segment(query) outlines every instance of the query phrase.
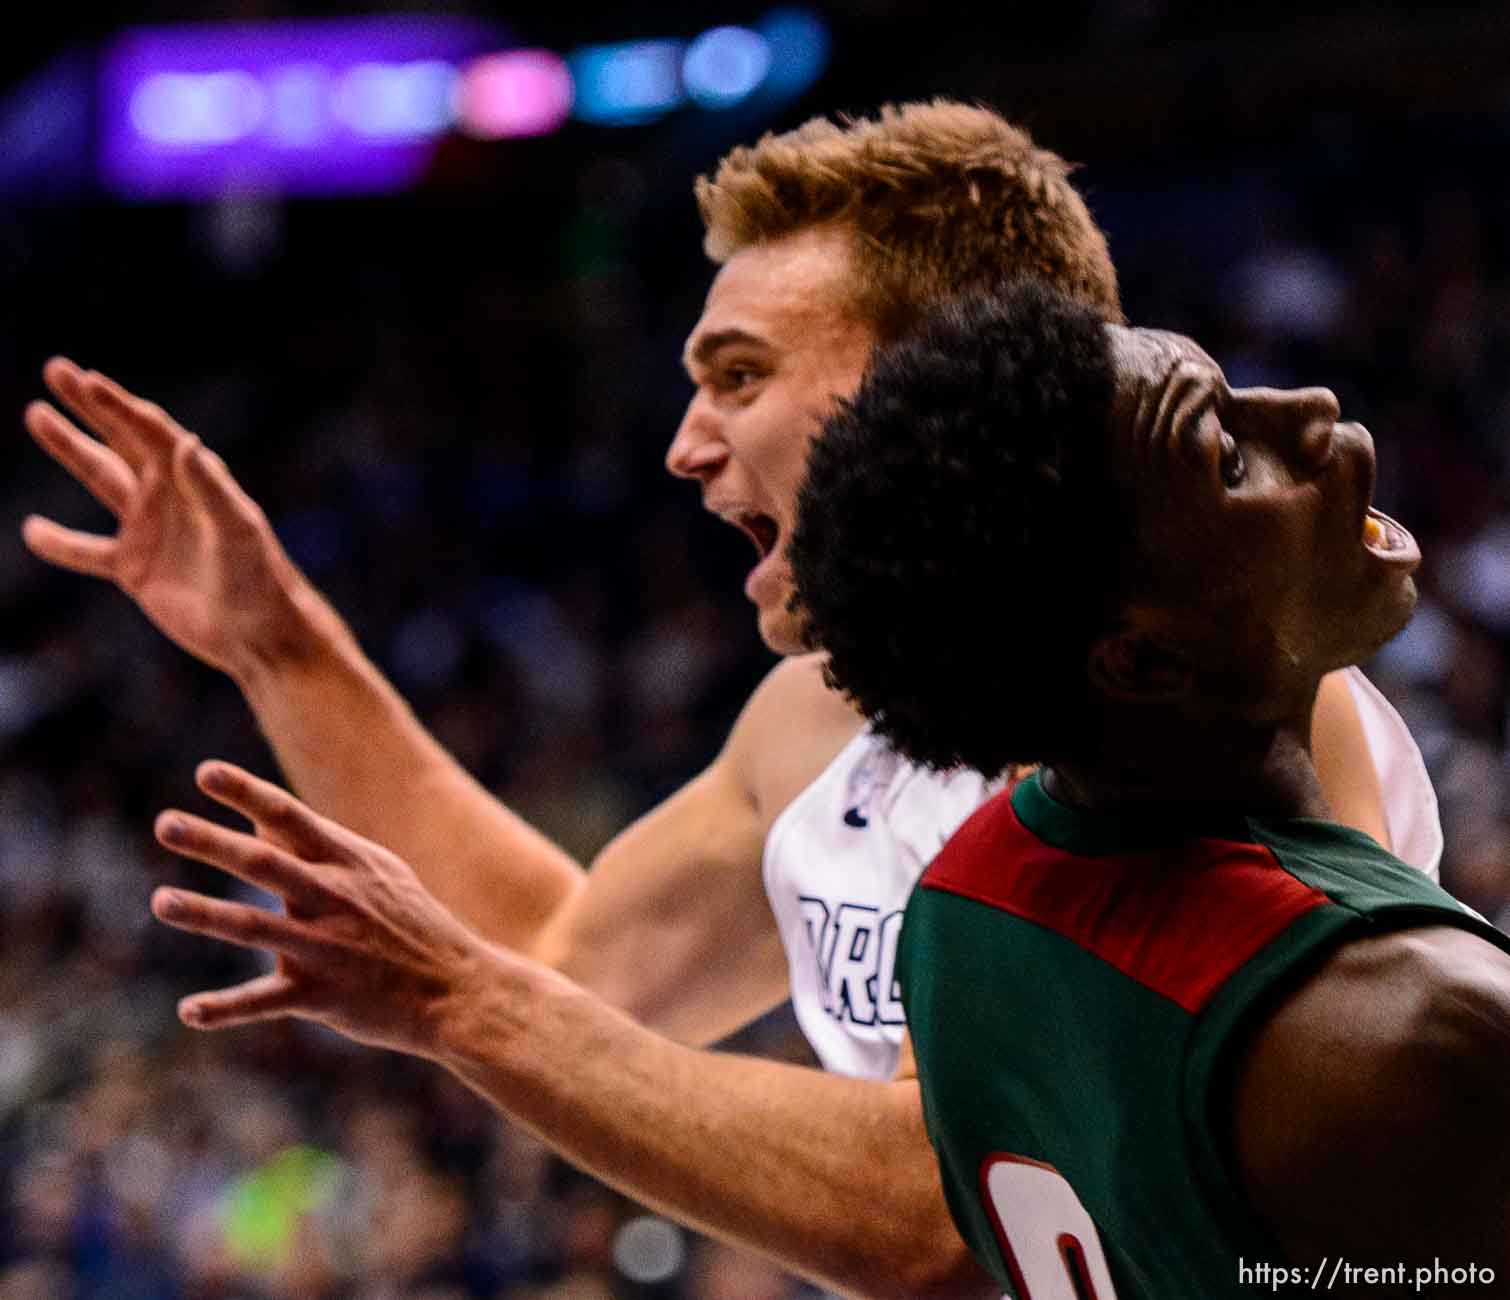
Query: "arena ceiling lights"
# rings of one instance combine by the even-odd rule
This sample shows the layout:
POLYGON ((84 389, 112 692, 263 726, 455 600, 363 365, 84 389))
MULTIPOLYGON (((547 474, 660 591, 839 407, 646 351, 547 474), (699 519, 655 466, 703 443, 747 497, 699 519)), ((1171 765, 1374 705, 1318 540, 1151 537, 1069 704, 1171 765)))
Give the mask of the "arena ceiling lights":
POLYGON ((235 190, 301 194, 372 193, 402 188, 419 179, 439 138, 454 130, 482 140, 548 135, 574 120, 602 127, 638 127, 680 110, 717 112, 738 106, 779 106, 812 86, 828 61, 829 34, 820 17, 805 9, 772 10, 751 27, 719 26, 690 40, 650 39, 595 45, 567 52, 511 47, 497 28, 468 19, 396 17, 140 28, 120 33, 101 54, 97 87, 100 177, 110 189, 128 198, 208 197, 235 190))

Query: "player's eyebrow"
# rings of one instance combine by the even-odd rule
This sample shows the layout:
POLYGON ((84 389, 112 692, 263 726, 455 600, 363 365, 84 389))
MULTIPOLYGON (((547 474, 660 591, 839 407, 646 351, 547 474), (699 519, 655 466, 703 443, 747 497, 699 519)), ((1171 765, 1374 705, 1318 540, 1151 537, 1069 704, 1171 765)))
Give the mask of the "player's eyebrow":
POLYGON ((1174 415, 1177 424, 1181 452, 1188 458, 1195 459, 1200 456, 1196 441, 1201 425, 1201 418, 1217 404, 1220 389, 1219 376, 1204 374, 1198 377, 1192 376, 1187 391, 1181 398, 1174 415))
POLYGON ((1219 386, 1219 372, 1195 362, 1195 358, 1183 357, 1173 366, 1159 392, 1149 429, 1150 436, 1157 439, 1161 432, 1177 436, 1180 453, 1188 459, 1197 456, 1196 437, 1199 427, 1199 418, 1212 404, 1219 386))
POLYGON ((684 367, 690 371, 695 364, 706 365, 724 347, 736 344, 767 346, 766 340, 746 330, 738 328, 729 328, 702 334, 683 356, 684 367))

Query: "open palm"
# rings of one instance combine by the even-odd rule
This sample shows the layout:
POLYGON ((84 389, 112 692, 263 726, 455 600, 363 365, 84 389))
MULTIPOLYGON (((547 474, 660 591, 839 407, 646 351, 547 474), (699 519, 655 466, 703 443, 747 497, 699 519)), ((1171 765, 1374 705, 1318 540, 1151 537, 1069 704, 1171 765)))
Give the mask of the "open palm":
POLYGON ((78 531, 37 515, 23 524, 24 543, 40 558, 65 569, 111 580, 134 599, 156 626, 191 654, 233 675, 272 638, 290 609, 299 576, 260 509, 237 484, 222 460, 157 406, 137 398, 106 377, 57 357, 44 368, 45 382, 61 404, 96 436, 82 430, 47 401, 30 404, 24 422, 33 439, 118 518, 118 529, 112 537, 78 531))

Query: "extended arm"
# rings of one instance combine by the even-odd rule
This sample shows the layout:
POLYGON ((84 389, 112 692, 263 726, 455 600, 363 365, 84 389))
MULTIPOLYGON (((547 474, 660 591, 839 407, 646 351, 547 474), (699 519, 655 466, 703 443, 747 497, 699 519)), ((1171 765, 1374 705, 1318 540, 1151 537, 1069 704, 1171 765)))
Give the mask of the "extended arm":
POLYGON ((761 861, 772 820, 821 772, 861 725, 858 716, 825 684, 818 655, 783 659, 749 699, 719 756, 704 773, 625 831, 597 857, 584 888, 556 915, 534 954, 647 1025, 682 1042, 703 1046, 716 1041, 787 998, 787 960, 766 891, 761 861))
MULTIPOLYGON (((481 941, 427 895, 401 860, 309 811, 276 788, 220 763, 201 769, 201 787, 263 828, 260 839, 181 813, 164 814, 158 828, 165 845, 281 894, 287 916, 165 889, 153 898, 157 915, 175 926, 277 954, 276 970, 239 988, 185 999, 180 1015, 191 1025, 212 1029, 286 1014, 313 1019, 363 1042, 418 1054, 439 1062, 570 1159, 627 1192, 699 1228, 769 1254, 796 1271, 854 1294, 897 1297, 993 1295, 952 1227, 926 1137, 916 1082, 871 1083, 795 1067, 682 1047, 647 1031, 559 974, 481 941)), ((652 941, 642 959, 657 960, 652 941)))
POLYGON ((533 954, 642 1023, 681 1042, 702 1046, 718 1041, 783 1001, 788 996, 785 954, 764 891, 760 865, 762 831, 727 750, 707 770, 620 835, 597 859, 585 884, 553 918, 533 954))
POLYGON ((395 847, 432 894, 485 937, 547 958, 615 1004, 686 1041, 710 1043, 785 997, 785 961, 763 894, 759 862, 764 832, 747 763, 788 708, 811 709, 825 700, 818 672, 776 671, 751 701, 720 757, 702 776, 606 847, 587 877, 575 862, 481 787, 433 738, 361 648, 347 626, 284 552, 262 511, 238 486, 222 461, 157 407, 133 397, 107 378, 60 360, 48 364, 47 381, 61 400, 102 436, 97 441, 43 402, 30 406, 25 421, 35 440, 115 514, 120 524, 113 538, 83 534, 38 517, 26 521, 27 545, 52 564, 115 581, 173 641, 238 682, 290 783, 315 807, 370 838, 395 847))
POLYGON ((488 795, 433 739, 362 650, 342 620, 287 556, 260 508, 242 491, 221 460, 159 407, 134 397, 107 378, 58 359, 48 363, 44 376, 59 401, 100 436, 91 437, 46 403, 32 403, 24 423, 39 445, 75 476, 120 522, 115 536, 87 535, 35 516, 23 526, 27 546, 53 564, 113 581, 176 643, 239 683, 289 780, 314 804, 366 833, 398 846, 441 899, 494 939, 528 945, 544 923, 581 885, 581 869, 569 857, 488 795))
MULTIPOLYGON (((785 998, 785 960, 763 891, 760 862, 769 800, 801 746, 794 731, 825 744, 832 729, 859 724, 824 687, 816 664, 781 664, 757 691, 717 760, 676 796, 618 836, 597 858, 589 874, 480 786, 431 736, 361 648, 345 624, 284 553, 263 513, 235 482, 223 462, 166 414, 101 376, 55 360, 45 372, 53 392, 104 440, 95 440, 43 402, 29 407, 25 421, 34 438, 119 518, 113 538, 82 534, 37 517, 26 522, 26 542, 45 560, 116 582, 172 640, 239 683, 290 782, 310 804, 359 833, 395 848, 432 894, 485 937, 544 958, 613 1004, 682 1041, 708 1043, 724 1036, 785 998)), ((805 768, 787 785, 806 783, 805 768)))
POLYGON ((970 1257, 947 1212, 934 1155, 923 1127, 920 1093, 915 1078, 879 1084, 741 1056, 694 1051, 648 1035, 625 1021, 611 1025, 599 1005, 571 985, 545 989, 532 972, 519 971, 519 981, 477 1001, 446 1035, 445 1064, 480 1094, 525 1124, 572 1161, 637 1198, 702 1230, 759 1250, 813 1280, 847 1293, 882 1297, 995 1296, 998 1292, 970 1257), (546 1036, 570 1049, 541 1053, 534 1044, 546 1036))
POLYGON ((1510 1095, 1510 956, 1466 931, 1437 927, 1362 939, 1341 949, 1259 1029, 1240 1071, 1235 1099, 1235 1151, 1250 1197, 1294 1262, 1309 1266, 1340 1257, 1356 1265, 1404 1265, 1402 1284, 1384 1294, 1510 1294, 1510 1132, 1504 1114, 1510 1095), (1417 1287, 1417 1271, 1440 1262, 1451 1268, 1472 1265, 1495 1272, 1495 1284, 1458 1289, 1436 1281, 1417 1287))
POLYGON ((530 950, 544 927, 586 884, 580 865, 486 790, 440 745, 370 659, 325 599, 301 578, 292 600, 300 611, 286 623, 287 644, 297 638, 298 652, 251 660, 233 674, 290 783, 313 805, 378 841, 394 844, 440 900, 490 939, 530 950))
POLYGON ((487 938, 545 957, 610 1001, 681 1039, 702 1043, 720 1038, 785 997, 785 965, 759 877, 763 829, 746 760, 787 706, 812 706, 791 691, 822 692, 818 674, 775 671, 744 713, 724 752, 702 776, 603 850, 588 880, 576 863, 481 787, 431 736, 361 648, 343 621, 286 556, 263 513, 234 480, 223 462, 159 408, 139 400, 106 378, 57 360, 45 372, 51 389, 102 438, 94 439, 43 402, 30 406, 25 421, 35 440, 118 517, 115 536, 86 535, 37 517, 26 521, 27 545, 49 562, 116 582, 173 641, 238 682, 290 782, 312 805, 368 837, 393 845, 435 897, 487 938), (653 942, 658 959, 643 960, 653 942))

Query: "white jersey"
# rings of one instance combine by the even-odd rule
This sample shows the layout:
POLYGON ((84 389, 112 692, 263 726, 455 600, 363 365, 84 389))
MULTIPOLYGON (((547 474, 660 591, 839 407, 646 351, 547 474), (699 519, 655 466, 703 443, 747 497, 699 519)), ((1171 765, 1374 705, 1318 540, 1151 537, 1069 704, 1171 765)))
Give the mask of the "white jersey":
MULTIPOLYGON (((932 772, 905 761, 867 727, 850 740, 826 769, 775 818, 763 851, 764 882, 788 958, 795 1017, 825 1068, 840 1074, 881 1079, 893 1076, 905 1022, 893 968, 902 914, 916 880, 949 837, 980 804, 1004 787, 970 771, 932 772)), ((1396 855, 1436 879, 1443 842, 1435 795, 1419 752, 1402 719, 1359 670, 1351 669, 1348 676, 1383 792, 1386 820, 1396 855)))

